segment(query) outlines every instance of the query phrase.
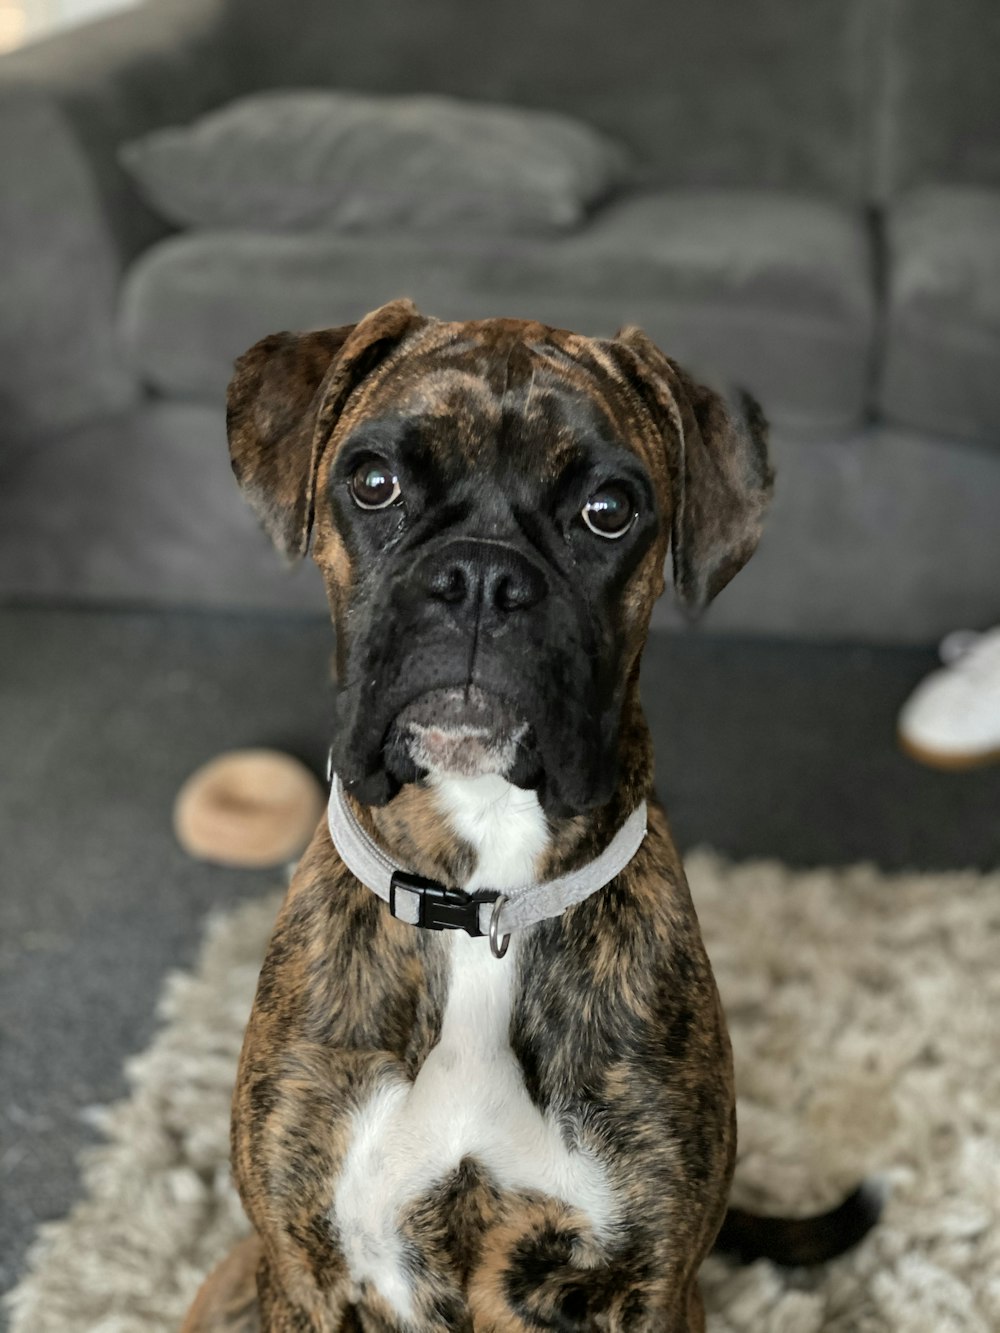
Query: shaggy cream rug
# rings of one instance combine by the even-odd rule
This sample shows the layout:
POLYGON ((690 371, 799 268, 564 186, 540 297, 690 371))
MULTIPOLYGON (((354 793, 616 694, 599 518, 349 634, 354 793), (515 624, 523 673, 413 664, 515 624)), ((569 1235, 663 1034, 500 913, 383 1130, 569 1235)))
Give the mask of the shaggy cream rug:
MULTIPOLYGON (((689 860, 690 879, 727 1009, 737 1060, 741 1149, 735 1197, 745 1205, 798 1211, 829 1205, 862 1176, 879 1175, 889 1191, 883 1222, 855 1252, 817 1271, 777 1271, 763 1261, 744 1270, 712 1257, 703 1273, 711 1333, 997 1333, 1000 1317, 1000 874, 885 877, 871 868, 793 874, 774 862, 733 867, 706 853, 689 860)), ((197 971, 170 977, 161 1004, 163 1028, 149 1050, 128 1064, 132 1096, 100 1117, 107 1144, 88 1152, 84 1167, 86 1197, 66 1220, 45 1226, 32 1252, 29 1274, 12 1296, 12 1333, 157 1333, 175 1329, 202 1277, 245 1227, 227 1175, 227 1129, 230 1088, 256 973, 278 899, 274 897, 212 920, 197 971)))

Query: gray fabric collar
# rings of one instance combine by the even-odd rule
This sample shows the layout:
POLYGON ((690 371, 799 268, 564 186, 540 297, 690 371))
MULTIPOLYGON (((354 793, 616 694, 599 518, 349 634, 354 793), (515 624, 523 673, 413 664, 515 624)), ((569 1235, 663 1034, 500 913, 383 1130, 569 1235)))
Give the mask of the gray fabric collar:
POLYGON ((502 893, 488 890, 473 893, 449 888, 414 875, 379 847, 361 826, 347 800, 339 777, 332 773, 327 823, 334 846, 351 873, 390 905, 393 916, 407 923, 437 929, 465 929, 470 935, 489 936, 495 956, 503 956, 508 936, 544 919, 554 917, 604 887, 629 864, 642 842, 647 829, 647 810, 645 800, 630 815, 601 854, 586 865, 566 875, 541 883, 534 883, 502 893))

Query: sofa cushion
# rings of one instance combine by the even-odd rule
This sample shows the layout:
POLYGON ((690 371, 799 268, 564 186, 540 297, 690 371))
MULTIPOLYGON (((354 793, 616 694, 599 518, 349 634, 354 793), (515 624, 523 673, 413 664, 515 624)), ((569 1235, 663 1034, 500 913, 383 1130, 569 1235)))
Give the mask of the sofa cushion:
POLYGON ((1000 191, 963 187, 937 188, 916 192, 895 206, 888 218, 889 304, 886 350, 880 396, 882 410, 889 420, 933 431, 981 439, 1000 448, 1000 191))
POLYGON ((862 220, 827 203, 770 193, 685 191, 632 196, 604 209, 589 226, 562 238, 483 238, 460 232, 420 238, 385 235, 369 238, 200 232, 169 239, 144 255, 127 276, 121 311, 122 337, 146 383, 166 394, 221 401, 233 358, 264 334, 283 328, 307 328, 349 322, 387 299, 408 294, 428 313, 456 320, 502 314, 527 317, 608 337, 623 323, 637 323, 678 359, 730 377, 757 394, 772 419, 797 429, 833 429, 855 422, 863 412, 873 321, 869 250, 862 220))
POLYGON ((378 97, 321 90, 272 90, 238 100, 188 125, 158 130, 122 146, 121 159, 153 206, 169 220, 184 226, 233 227, 257 230, 319 228, 353 231, 403 226, 422 229, 458 224, 497 231, 545 231, 578 225, 593 204, 613 191, 626 176, 626 150, 583 123, 565 115, 430 96, 378 97))

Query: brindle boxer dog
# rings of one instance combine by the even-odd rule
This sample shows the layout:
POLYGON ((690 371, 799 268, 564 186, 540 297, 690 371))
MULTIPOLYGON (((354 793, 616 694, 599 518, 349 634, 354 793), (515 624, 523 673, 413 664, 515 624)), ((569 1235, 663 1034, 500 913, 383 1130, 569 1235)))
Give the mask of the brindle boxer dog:
MULTIPOLYGON (((279 548, 297 558, 312 544, 336 624, 337 719, 332 762, 360 836, 411 872, 484 901, 589 868, 648 801, 648 833, 615 875, 564 910, 491 941, 464 912, 469 935, 408 924, 347 868, 324 820, 297 869, 270 942, 244 1044, 233 1110, 234 1174, 255 1232, 208 1281, 187 1319, 186 1330, 526 1333, 531 1330, 685 1333, 705 1327, 696 1275, 723 1222, 735 1151, 733 1074, 726 1027, 682 867, 652 790, 653 755, 639 700, 639 661, 669 544, 679 600, 696 612, 727 584, 754 552, 772 485, 760 410, 745 396, 728 400, 696 382, 633 327, 604 342, 524 320, 439 323, 397 300, 350 327, 265 338, 240 359, 230 388, 228 422, 234 473, 279 548)), ((844 1246, 803 1230, 785 1257, 817 1258, 844 1246)), ((741 1246, 747 1219, 732 1218, 729 1239, 741 1246)))

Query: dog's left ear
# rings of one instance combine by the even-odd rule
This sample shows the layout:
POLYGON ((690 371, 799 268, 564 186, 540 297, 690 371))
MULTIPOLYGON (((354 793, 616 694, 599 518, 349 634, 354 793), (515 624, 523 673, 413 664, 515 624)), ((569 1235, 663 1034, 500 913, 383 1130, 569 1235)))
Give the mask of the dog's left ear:
POLYGON ((306 333, 280 333, 264 338, 237 360, 227 396, 227 428, 232 466, 240 487, 277 547, 292 559, 301 558, 307 550, 313 520, 315 479, 322 452, 352 391, 407 334, 426 322, 409 300, 398 300, 379 308, 354 325, 306 333))
POLYGON ((671 542, 675 590, 684 608, 696 616, 749 560, 760 538, 764 514, 773 490, 773 472, 767 455, 767 425, 758 403, 748 394, 739 391, 726 396, 698 383, 667 356, 637 327, 622 328, 612 344, 625 366, 631 383, 641 394, 663 433, 674 496, 671 542))

